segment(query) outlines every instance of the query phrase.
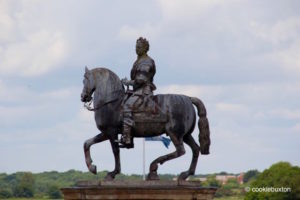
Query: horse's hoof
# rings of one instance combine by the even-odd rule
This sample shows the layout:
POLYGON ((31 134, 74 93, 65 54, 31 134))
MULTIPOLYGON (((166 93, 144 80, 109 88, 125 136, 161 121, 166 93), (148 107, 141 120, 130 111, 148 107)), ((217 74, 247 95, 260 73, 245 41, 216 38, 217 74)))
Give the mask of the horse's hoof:
POLYGON ((90 165, 89 167, 89 171, 94 174, 97 174, 97 167, 94 165, 90 165))
POLYGON ((188 172, 183 172, 179 175, 178 180, 179 181, 184 181, 188 178, 189 174, 188 172))
POLYGON ((160 180, 158 175, 156 174, 158 173, 150 172, 147 177, 147 180, 160 180))
POLYGON ((106 181, 110 181, 114 180, 114 178, 111 173, 107 173, 107 174, 104 179, 106 181))

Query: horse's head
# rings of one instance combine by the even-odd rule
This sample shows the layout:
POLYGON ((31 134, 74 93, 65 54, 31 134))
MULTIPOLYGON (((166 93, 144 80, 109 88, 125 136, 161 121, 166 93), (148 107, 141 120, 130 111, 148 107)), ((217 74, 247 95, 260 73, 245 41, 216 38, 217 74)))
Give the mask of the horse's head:
POLYGON ((91 70, 90 70, 86 67, 85 66, 85 71, 83 83, 83 89, 81 95, 81 101, 84 102, 88 102, 92 100, 92 95, 95 90, 96 85, 95 82, 94 77, 91 70))

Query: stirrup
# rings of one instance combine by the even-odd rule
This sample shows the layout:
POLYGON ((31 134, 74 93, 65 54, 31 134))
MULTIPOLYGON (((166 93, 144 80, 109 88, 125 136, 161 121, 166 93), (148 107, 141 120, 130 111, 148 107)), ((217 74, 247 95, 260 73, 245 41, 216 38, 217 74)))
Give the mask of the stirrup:
POLYGON ((134 148, 134 144, 133 143, 129 144, 127 144, 121 143, 120 145, 119 143, 119 148, 128 148, 126 149, 134 148))
MULTIPOLYGON (((126 143, 125 142, 123 135, 120 139, 119 139, 114 140, 114 142, 120 143, 123 144, 128 144, 126 143)), ((131 142, 130 141, 130 143, 131 143, 131 142)))

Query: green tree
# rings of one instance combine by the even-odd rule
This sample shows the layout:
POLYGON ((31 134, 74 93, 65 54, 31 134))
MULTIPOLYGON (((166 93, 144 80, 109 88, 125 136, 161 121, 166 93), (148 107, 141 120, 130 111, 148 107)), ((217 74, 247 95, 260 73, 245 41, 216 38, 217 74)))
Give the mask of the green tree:
POLYGON ((49 198, 54 199, 59 199, 63 196, 62 195, 58 186, 56 185, 51 185, 51 187, 50 185, 47 193, 49 197, 49 198))
POLYGON ((238 187, 240 187, 239 184, 235 178, 230 178, 232 179, 228 179, 228 181, 218 189, 216 193, 216 197, 220 197, 229 196, 238 195, 242 192, 239 191, 242 190, 238 187))
POLYGON ((232 178, 229 178, 231 179, 228 179, 227 183, 224 185, 222 186, 226 189, 230 189, 239 188, 239 184, 236 179, 232 178))
POLYGON ((246 172, 243 178, 243 182, 246 183, 251 179, 252 179, 256 178, 259 174, 259 171, 257 170, 250 170, 246 172))
POLYGON ((277 188, 289 188, 292 190, 289 192, 257 192, 250 190, 246 195, 245 199, 250 200, 261 200, 270 199, 274 200, 295 199, 300 199, 300 168, 297 166, 291 166, 291 164, 287 162, 280 162, 273 165, 268 169, 264 170, 250 186, 250 188, 272 188, 270 187, 277 188))
POLYGON ((17 197, 33 197, 34 195, 34 178, 33 174, 29 172, 24 172, 26 173, 23 173, 20 179, 21 180, 18 180, 16 185, 14 189, 14 196, 17 197))
POLYGON ((4 199, 9 198, 13 196, 12 191, 10 188, 0 188, 0 199, 4 199))
POLYGON ((216 179, 215 175, 211 176, 208 176, 206 181, 203 182, 203 186, 216 187, 221 187, 221 183, 217 180, 216 179))

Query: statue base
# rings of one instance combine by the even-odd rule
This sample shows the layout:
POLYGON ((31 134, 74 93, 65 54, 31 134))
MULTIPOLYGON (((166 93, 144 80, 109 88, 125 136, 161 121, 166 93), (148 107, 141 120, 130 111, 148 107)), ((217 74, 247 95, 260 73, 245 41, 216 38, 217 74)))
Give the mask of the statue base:
POLYGON ((174 200, 178 199, 183 200, 208 200, 213 199, 217 188, 213 187, 201 187, 200 182, 198 181, 184 181, 180 182, 174 181, 123 181, 114 180, 116 181, 81 181, 76 184, 76 186, 67 188, 62 188, 61 190, 66 200, 84 199, 88 200, 89 199, 99 199, 104 200, 113 199, 117 200, 134 199, 144 200, 148 199, 159 200, 165 199, 163 200, 174 200))

